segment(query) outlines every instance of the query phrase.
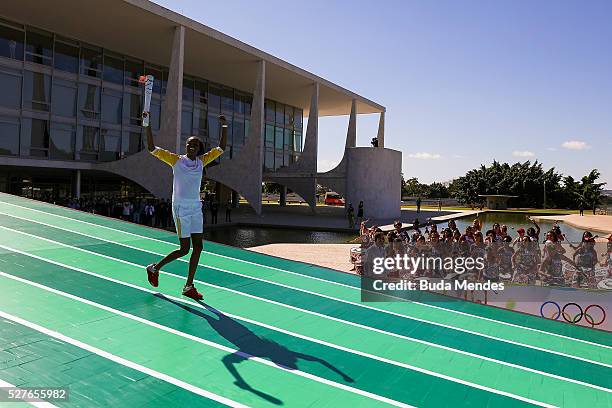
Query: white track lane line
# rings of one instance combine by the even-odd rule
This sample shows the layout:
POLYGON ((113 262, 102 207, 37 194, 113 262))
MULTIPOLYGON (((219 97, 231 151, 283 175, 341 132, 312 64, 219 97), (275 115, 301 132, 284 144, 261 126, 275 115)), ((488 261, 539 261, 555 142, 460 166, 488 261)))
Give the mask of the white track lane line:
MULTIPOLYGON (((494 319, 442 307, 425 303, 412 301, 412 303, 427 307, 486 321, 557 337, 605 348, 612 349, 612 346, 601 344, 556 333, 494 319)), ((159 242, 171 246, 176 249, 178 245, 165 241, 109 227, 94 223, 42 211, 5 202, 0 203, 48 215, 58 217, 114 231, 139 238, 159 242)), ((360 288, 332 281, 301 274, 265 265, 226 256, 207 251, 202 251, 208 254, 262 267, 279 271, 298 276, 316 280, 349 288, 356 290, 360 290, 360 288)), ((4 213, 0 213, 17 218, 50 226, 104 241, 163 256, 166 255, 149 251, 134 247, 114 241, 92 236, 72 230, 62 228, 36 221, 4 213)), ((416 319, 410 316, 366 305, 354 303, 359 306, 380 312, 398 316, 403 318, 416 319)), ((232 272, 210 266, 207 267, 230 273, 232 272)), ((178 259, 187 263, 189 261, 178 259)), ((290 287, 296 290, 301 289, 290 287)), ((428 321, 430 323, 435 324, 437 323, 428 321)), ((202 267, 207 265, 200 264, 202 267)), ((258 278, 249 277, 253 279, 258 278)))
MULTIPOLYGON (((612 368, 612 365, 560 352, 510 340, 473 331, 454 326, 448 325, 414 317, 407 316, 391 312, 383 312, 412 320, 431 324, 453 330, 464 332, 469 334, 520 346, 579 360, 612 368)), ((321 294, 259 278, 257 278, 223 269, 209 266, 202 264, 198 265, 235 275, 302 292, 340 302, 370 309, 377 311, 381 310, 357 303, 321 294)), ((0 225, 0 229, 4 229, 9 231, 26 235, 53 243, 59 245, 79 250, 118 261, 122 260, 58 242, 8 228, 0 225)), ((164 255, 150 251, 144 250, 99 238, 86 234, 58 227, 53 227, 63 230, 107 242, 132 248, 133 249, 162 256, 164 255)), ((199 280, 194 280, 205 285, 219 287, 199 280)), ((52 227, 51 225, 35 221, 31 221, 33 222, 52 227)), ((188 263, 188 261, 180 259, 179 261, 188 263)), ((4 213, 0 212, 0 215, 9 215, 4 213)))
MULTIPOLYGON (((128 367, 177 386, 191 392, 231 407, 247 408, 247 406, 192 385, 183 381, 151 369, 105 351, 42 326, 5 312, 0 310, 0 317, 7 319, 57 339, 93 353, 124 366, 128 367)), ((16 278, 11 275, 6 277, 16 278)))
MULTIPOLYGON (((537 374, 569 382, 607 392, 612 391, 604 387, 522 366, 460 350, 413 338, 350 322, 313 312, 250 295, 247 297, 273 304, 290 308, 290 309, 328 319, 340 323, 413 342, 453 352, 537 374)), ((227 316, 292 336, 358 355, 403 367, 412 369, 412 366, 393 360, 363 352, 317 339, 250 319, 220 311, 227 316)), ((206 309, 196 302, 189 301, 126 282, 51 260, 0 244, 0 248, 36 259, 103 279, 139 290, 155 294, 160 293, 166 297, 198 308, 206 309)), ((145 269, 145 266, 89 251, 43 238, 37 237, 39 239, 62 246, 136 267, 145 269)), ((217 289, 229 291, 244 296, 241 292, 202 282, 200 283, 217 289)), ((182 276, 163 271, 159 272, 184 281, 182 276)))
MULTIPOLYGON (((392 399, 329 380, 298 370, 282 367, 270 361, 260 357, 252 356, 235 349, 185 333, 180 331, 119 310, 99 303, 34 282, 0 271, 0 276, 15 280, 50 292, 109 312, 138 322, 155 328, 190 340, 232 354, 238 353, 253 361, 260 363, 279 370, 305 378, 368 398, 399 407, 408 408, 413 408, 412 406, 392 399)), ((514 398, 519 399, 524 397, 517 396, 514 398)))
MULTIPOLYGON (((25 402, 35 407, 40 408, 56 408, 56 406, 51 403, 44 401, 36 402, 33 401, 29 402, 25 402)), ((20 388, 7 382, 0 379, 0 387, 9 388, 20 388)), ((22 400, 14 400, 16 401, 11 401, 14 402, 22 402, 22 400)), ((9 403, 8 400, 7 403, 9 403)))

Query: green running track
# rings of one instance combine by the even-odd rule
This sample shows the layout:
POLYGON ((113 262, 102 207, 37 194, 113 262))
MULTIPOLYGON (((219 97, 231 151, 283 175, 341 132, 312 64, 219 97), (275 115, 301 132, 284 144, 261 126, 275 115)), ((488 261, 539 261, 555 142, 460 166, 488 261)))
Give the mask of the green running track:
POLYGON ((0 384, 24 387, 69 387, 70 401, 52 401, 54 406, 205 407, 211 406, 294 407, 516 407, 523 406, 612 407, 612 334, 434 295, 419 302, 361 303, 358 277, 209 242, 205 244, 195 283, 205 296, 203 304, 180 296, 189 257, 170 264, 161 272, 159 288, 150 288, 143 268, 177 247, 175 234, 0 193, 0 384))

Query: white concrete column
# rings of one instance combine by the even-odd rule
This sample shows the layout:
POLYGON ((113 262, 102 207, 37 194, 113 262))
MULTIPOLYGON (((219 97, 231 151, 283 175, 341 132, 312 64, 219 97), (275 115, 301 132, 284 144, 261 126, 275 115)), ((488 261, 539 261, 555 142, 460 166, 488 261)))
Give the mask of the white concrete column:
POLYGON ((319 89, 319 83, 314 82, 313 86, 309 111, 307 127, 299 163, 299 170, 316 172, 317 166, 318 144, 318 122, 319 118, 318 111, 319 89))
POLYGON ((260 161, 263 165, 264 149, 263 151, 265 128, 264 122, 265 114, 264 108, 266 80, 266 62, 262 60, 258 62, 257 74, 251 110, 251 118, 249 133, 248 137, 257 140, 256 147, 259 153, 260 161))
POLYGON ((380 113, 380 115, 378 129, 377 135, 378 143, 378 147, 380 148, 384 148, 384 139, 385 131, 384 133, 385 119, 385 111, 384 111, 380 113))
POLYGON ((173 37, 169 72, 163 106, 161 120, 162 122, 160 131, 156 141, 160 146, 165 147, 173 151, 180 152, 182 97, 184 54, 184 48, 185 26, 176 26, 173 37))
POLYGON ((352 102, 348 128, 346 141, 345 148, 356 147, 356 140, 357 136, 356 123, 357 108, 356 99, 353 99, 352 102))

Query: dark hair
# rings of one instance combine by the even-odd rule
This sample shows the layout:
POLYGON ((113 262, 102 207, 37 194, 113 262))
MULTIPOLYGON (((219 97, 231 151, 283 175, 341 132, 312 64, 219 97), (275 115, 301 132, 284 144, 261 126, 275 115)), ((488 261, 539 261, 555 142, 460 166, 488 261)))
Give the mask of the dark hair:
POLYGON ((380 232, 376 232, 374 236, 374 240, 382 239, 384 243, 385 236, 383 232, 381 230, 380 232))

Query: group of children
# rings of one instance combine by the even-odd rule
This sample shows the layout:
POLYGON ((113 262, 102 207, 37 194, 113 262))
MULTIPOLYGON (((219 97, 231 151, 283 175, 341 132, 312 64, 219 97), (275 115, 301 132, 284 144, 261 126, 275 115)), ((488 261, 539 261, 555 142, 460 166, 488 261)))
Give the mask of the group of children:
MULTIPOLYGON (((480 220, 476 219, 462 233, 457 227, 455 221, 449 221, 447 227, 439 230, 437 225, 427 225, 424 232, 417 226, 410 231, 403 229, 400 221, 394 222, 394 230, 385 234, 377 227, 367 228, 364 222, 360 226, 360 239, 364 273, 371 271, 372 260, 376 257, 392 257, 401 256, 432 258, 463 258, 484 259, 482 270, 467 273, 462 277, 468 279, 515 282, 521 284, 536 284, 595 288, 602 278, 612 278, 612 233, 608 238, 607 249, 601 253, 601 259, 592 233, 584 231, 581 242, 576 245, 567 241, 558 224, 545 234, 545 239, 540 243, 540 227, 536 221, 527 216, 532 225, 527 228, 516 229, 517 236, 511 236, 506 225, 495 223, 486 231, 480 220), (595 273, 598 265, 607 268, 607 274, 595 273)), ((425 264, 415 270, 392 270, 387 273, 386 277, 408 279, 421 277, 432 278, 456 278, 461 274, 441 268, 439 263, 432 262, 429 266, 425 264)))

